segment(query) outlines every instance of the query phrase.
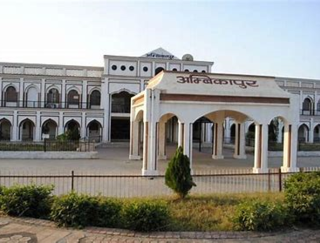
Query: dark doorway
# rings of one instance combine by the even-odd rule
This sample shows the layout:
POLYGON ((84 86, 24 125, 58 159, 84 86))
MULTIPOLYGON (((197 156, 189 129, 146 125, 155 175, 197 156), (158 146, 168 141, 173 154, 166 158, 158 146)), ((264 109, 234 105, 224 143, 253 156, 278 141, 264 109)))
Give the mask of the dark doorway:
POLYGON ((130 137, 130 119, 128 118, 112 118, 111 121, 111 140, 114 141, 129 141, 130 137))

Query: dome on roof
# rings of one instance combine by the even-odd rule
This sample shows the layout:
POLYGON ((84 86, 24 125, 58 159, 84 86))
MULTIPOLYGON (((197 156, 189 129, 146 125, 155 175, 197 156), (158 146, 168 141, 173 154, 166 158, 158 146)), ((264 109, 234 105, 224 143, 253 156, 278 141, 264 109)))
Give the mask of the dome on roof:
POLYGON ((185 54, 184 56, 183 54, 182 60, 187 61, 193 61, 194 59, 192 55, 190 54, 185 54))

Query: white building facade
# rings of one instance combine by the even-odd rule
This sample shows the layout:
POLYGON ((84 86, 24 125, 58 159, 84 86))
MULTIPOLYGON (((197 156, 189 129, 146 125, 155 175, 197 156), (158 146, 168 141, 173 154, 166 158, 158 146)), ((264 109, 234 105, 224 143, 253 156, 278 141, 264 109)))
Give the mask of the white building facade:
MULTIPOLYGON (((75 127, 79 129, 81 138, 85 138, 96 142, 129 141, 130 135, 130 101, 133 96, 143 91, 151 78, 163 70, 202 73, 213 73, 213 62, 201 61, 194 61, 191 55, 186 55, 180 59, 160 48, 139 57, 117 56, 104 55, 104 65, 100 67, 84 66, 13 63, 0 63, 0 140, 17 142, 22 141, 43 141, 43 134, 48 134, 52 139, 70 129, 75 127)), ((281 78, 274 79, 282 89, 300 97, 298 140, 312 143, 320 141, 320 80, 281 78)), ((212 123, 200 123, 199 126, 194 123, 193 130, 194 139, 207 143, 212 143, 212 123)), ((174 117, 167 122, 167 129, 166 140, 178 143, 178 122, 174 117)), ((235 136, 236 128, 234 120, 227 118, 224 122, 224 136, 226 140, 235 136)), ((246 121, 244 126, 247 133, 253 121, 246 121)), ((280 132, 284 129, 281 121, 278 125, 280 132)), ((281 133, 277 140, 282 143, 281 133)))

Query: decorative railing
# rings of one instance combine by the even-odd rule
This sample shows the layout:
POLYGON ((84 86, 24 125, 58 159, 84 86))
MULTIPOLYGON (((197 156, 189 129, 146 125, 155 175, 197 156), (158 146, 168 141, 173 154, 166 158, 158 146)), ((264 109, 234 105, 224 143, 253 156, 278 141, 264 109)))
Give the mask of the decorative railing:
POLYGON ((39 108, 60 109, 101 109, 99 105, 93 104, 89 102, 76 102, 78 103, 72 102, 53 102, 33 101, 16 101, 14 102, 5 100, 1 100, 0 102, 0 106, 2 107, 23 108, 39 108))

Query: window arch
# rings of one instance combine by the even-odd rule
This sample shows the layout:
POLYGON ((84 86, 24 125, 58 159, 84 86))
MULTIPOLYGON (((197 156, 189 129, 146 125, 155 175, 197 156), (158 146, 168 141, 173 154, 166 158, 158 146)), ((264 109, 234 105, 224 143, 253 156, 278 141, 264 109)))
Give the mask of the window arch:
POLYGON ((59 103, 59 91, 55 88, 53 88, 49 90, 47 94, 47 103, 59 103))
POLYGON ((71 105, 70 109, 71 108, 75 108, 79 106, 80 98, 78 91, 74 90, 70 90, 68 93, 68 99, 67 99, 69 107, 71 105))
POLYGON ((101 95, 100 91, 96 90, 94 90, 90 95, 90 107, 93 106, 100 106, 101 99, 101 95))
POLYGON ((11 86, 9 86, 6 90, 5 94, 5 98, 6 102, 17 102, 18 100, 18 94, 15 87, 11 86))
POLYGON ((313 115, 313 100, 312 102, 311 98, 308 97, 304 99, 302 106, 302 114, 305 115, 313 115))

